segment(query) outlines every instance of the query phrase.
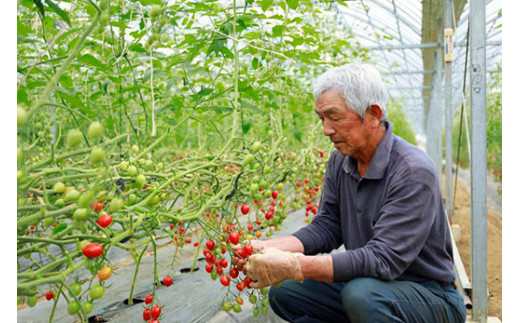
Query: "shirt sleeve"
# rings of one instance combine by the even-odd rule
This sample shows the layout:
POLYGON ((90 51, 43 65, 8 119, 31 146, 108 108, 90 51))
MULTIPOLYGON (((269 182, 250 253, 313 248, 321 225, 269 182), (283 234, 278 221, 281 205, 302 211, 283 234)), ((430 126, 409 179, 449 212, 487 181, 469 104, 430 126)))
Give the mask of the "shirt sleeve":
POLYGON ((323 252, 329 252, 339 247, 342 243, 341 231, 340 212, 337 197, 336 183, 337 169, 341 169, 341 164, 342 158, 338 158, 338 153, 336 150, 329 159, 325 175, 322 193, 320 200, 318 213, 315 219, 307 226, 296 231, 293 235, 301 241, 304 247, 304 254, 309 255, 314 255, 323 252))
POLYGON ((334 281, 347 281, 356 277, 373 277, 385 280, 393 280, 400 276, 416 258, 425 244, 433 224, 439 203, 434 203, 438 197, 428 184, 430 180, 435 180, 435 176, 425 169, 418 172, 423 174, 417 177, 410 174, 396 174, 394 183, 389 186, 389 190, 380 212, 380 216, 374 227, 374 236, 365 246, 357 249, 343 251, 332 255, 334 274, 334 281))

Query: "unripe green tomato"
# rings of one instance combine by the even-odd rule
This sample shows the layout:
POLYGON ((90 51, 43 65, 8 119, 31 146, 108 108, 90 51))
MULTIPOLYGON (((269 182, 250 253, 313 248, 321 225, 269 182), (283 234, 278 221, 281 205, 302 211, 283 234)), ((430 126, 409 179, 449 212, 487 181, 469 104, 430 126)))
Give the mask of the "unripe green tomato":
POLYGON ((152 160, 147 160, 145 161, 145 165, 147 168, 151 168, 153 165, 153 164, 152 160))
POLYGON ((272 232, 271 231, 267 231, 266 233, 266 237, 268 237, 272 236, 272 232))
POLYGON ((254 162, 254 155, 250 154, 247 154, 244 158, 244 162, 245 164, 249 164, 253 162, 254 162))
POLYGON ((216 280, 217 279, 217 275, 216 271, 212 271, 210 275, 212 280, 216 280))
POLYGON ((259 309, 255 307, 253 310, 253 316, 256 317, 259 315, 259 309))
POLYGON ((130 194, 129 198, 128 199, 130 204, 135 204, 133 203, 137 202, 137 196, 134 194, 130 194))
POLYGON ((87 208, 90 206, 91 202, 94 197, 94 192, 90 191, 84 191, 80 196, 77 203, 79 208, 87 208))
POLYGON ((17 179, 18 181, 23 179, 25 175, 23 171, 22 170, 18 170, 17 173, 17 179))
POLYGON ((230 302, 226 302, 222 303, 222 309, 226 311, 230 311, 232 307, 232 306, 230 302))
POLYGON ((38 298, 37 296, 32 296, 27 298, 27 303, 29 306, 30 307, 34 307, 36 305, 38 298))
POLYGON ((80 144, 83 139, 83 136, 81 132, 77 129, 72 129, 67 133, 66 142, 67 147, 72 148, 80 144))
POLYGON ((271 167, 269 166, 265 166, 264 168, 264 172, 265 174, 269 174, 271 171, 271 167))
MULTIPOLYGON (((269 185, 269 183, 267 181, 263 180, 262 180, 260 184, 260 187, 264 188, 264 189, 268 187, 269 185)), ((271 195, 270 193, 269 195, 271 195)))
POLYGON ((128 167, 128 171, 127 171, 130 176, 132 176, 136 175, 137 171, 137 168, 134 166, 132 165, 128 167))
POLYGON ((252 193, 256 193, 258 191, 259 187, 259 185, 255 183, 253 183, 252 185, 251 183, 250 190, 252 193))
POLYGON ((251 294, 249 297, 249 300, 251 304, 256 304, 257 300, 257 296, 255 294, 251 294))
POLYGON ((222 253, 222 252, 221 248, 215 248, 215 254, 217 255, 221 255, 222 253))
POLYGON ((74 315, 78 313, 80 309, 81 306, 79 302, 77 301, 72 301, 68 303, 67 310, 69 314, 70 315, 74 315))
POLYGON ((284 186, 284 184, 283 183, 279 183, 277 186, 278 193, 279 192, 281 192, 283 190, 284 186))
POLYGON ((102 148, 98 147, 93 147, 92 149, 90 159, 92 161, 90 162, 94 164, 102 162, 105 158, 106 154, 104 150, 102 148))
POLYGON ((131 148, 132 153, 136 155, 136 153, 137 155, 139 151, 139 147, 137 145, 133 145, 131 148))
POLYGON ((257 152, 262 148, 262 144, 260 142, 256 141, 251 147, 251 149, 253 152, 257 152))
POLYGON ((88 130, 88 137, 91 139, 93 139, 99 136, 103 133, 104 129, 100 122, 96 121, 92 123, 91 123, 88 130))
POLYGON ((268 298, 264 298, 262 301, 263 306, 268 306, 269 300, 268 302, 268 298))
POLYGON ((37 134, 40 139, 44 139, 45 137, 45 132, 43 131, 38 131, 38 132, 37 134))
POLYGON ((27 120, 27 113, 25 109, 20 106, 18 106, 17 109, 17 126, 22 126, 27 120))
POLYGON ((258 183, 260 180, 260 176, 256 175, 252 178, 252 183, 258 183))
POLYGON ((66 202, 73 201, 74 201, 78 199, 80 195, 80 192, 73 188, 74 189, 72 189, 66 193, 64 198, 66 202))
POLYGON ((124 161, 122 161, 119 166, 120 171, 123 171, 127 170, 128 166, 128 162, 124 161))
POLYGON ((260 169, 261 168, 261 164, 259 163, 255 163, 253 167, 255 168, 253 169, 260 169))
POLYGON ((155 196, 149 200, 147 204, 147 205, 152 206, 157 205, 161 200, 159 196, 155 196))
POLYGON ((271 190, 267 190, 264 192, 264 196, 266 197, 270 197, 272 195, 272 191, 271 190))
POLYGON ((146 179, 145 175, 141 174, 137 176, 135 182, 136 182, 136 186, 140 188, 142 188, 146 183, 146 179))
POLYGON ((161 162, 160 161, 157 165, 157 169, 162 169, 164 166, 165 165, 161 162))
POLYGON ((124 203, 123 199, 115 198, 111 200, 110 205, 110 210, 111 212, 115 212, 119 210, 123 207, 124 203))
POLYGON ((100 10, 103 11, 107 11, 105 10, 109 9, 109 5, 108 0, 102 0, 99 5, 100 10))
POLYGON ((241 307, 238 303, 234 303, 233 306, 233 311, 237 313, 240 313, 242 311, 241 307))
POLYGON ((108 12, 103 12, 101 15, 99 23, 100 23, 100 26, 105 26, 109 23, 110 15, 108 12))
POLYGON ((59 199, 57 199, 54 204, 57 206, 60 206, 65 204, 65 201, 61 198, 59 199))
POLYGON ((73 283, 69 285, 69 295, 72 296, 79 296, 82 290, 82 286, 78 283, 73 283))
POLYGON ((94 284, 96 285, 92 285, 90 289, 90 297, 94 300, 100 298, 104 295, 105 290, 103 286, 99 284, 94 284))
POLYGON ((63 182, 57 182, 54 186, 54 192, 57 193, 63 193, 65 191, 66 187, 63 182))
POLYGON ((267 306, 263 306, 261 309, 262 316, 263 315, 267 315, 268 309, 268 307, 267 306))
POLYGON ((86 208, 79 208, 74 211, 73 216, 74 220, 80 221, 84 221, 87 219, 88 211, 86 208))
POLYGON ((260 291, 263 296, 264 294, 264 296, 268 294, 269 291, 269 287, 262 287, 260 291))
POLYGON ((93 310, 94 306, 92 302, 86 301, 82 303, 82 308, 86 315, 87 314, 88 314, 93 310))

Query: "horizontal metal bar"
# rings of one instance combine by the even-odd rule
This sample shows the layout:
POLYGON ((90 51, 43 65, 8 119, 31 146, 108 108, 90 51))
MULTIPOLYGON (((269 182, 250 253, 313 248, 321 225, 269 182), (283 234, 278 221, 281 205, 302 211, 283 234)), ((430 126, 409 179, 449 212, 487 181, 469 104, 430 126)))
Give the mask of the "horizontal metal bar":
MULTIPOLYGON (((416 49, 443 48, 443 44, 439 43, 424 43, 420 44, 407 44, 399 45, 379 46, 375 46, 365 47, 365 49, 372 50, 393 50, 412 49, 416 49)), ((501 46, 503 41, 499 40, 500 41, 490 41, 486 42, 486 46, 501 46)), ((455 42, 453 47, 466 47, 466 42, 455 42)))
POLYGON ((410 74, 432 74, 435 72, 432 70, 424 70, 410 71, 402 70, 404 71, 386 72, 381 73, 384 75, 393 75, 410 74))

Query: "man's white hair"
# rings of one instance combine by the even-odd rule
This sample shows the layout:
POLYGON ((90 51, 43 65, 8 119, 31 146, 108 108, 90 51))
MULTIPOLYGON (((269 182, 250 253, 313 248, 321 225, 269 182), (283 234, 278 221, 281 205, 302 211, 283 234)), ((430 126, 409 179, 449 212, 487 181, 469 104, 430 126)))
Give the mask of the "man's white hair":
POLYGON ((323 93, 328 90, 335 90, 339 92, 350 109, 354 111, 364 120, 366 109, 375 103, 381 107, 383 114, 383 120, 386 120, 386 112, 387 93, 385 85, 382 80, 379 72, 372 65, 364 64, 348 64, 346 65, 334 67, 323 74, 315 81, 313 92, 315 100, 318 100, 323 93))

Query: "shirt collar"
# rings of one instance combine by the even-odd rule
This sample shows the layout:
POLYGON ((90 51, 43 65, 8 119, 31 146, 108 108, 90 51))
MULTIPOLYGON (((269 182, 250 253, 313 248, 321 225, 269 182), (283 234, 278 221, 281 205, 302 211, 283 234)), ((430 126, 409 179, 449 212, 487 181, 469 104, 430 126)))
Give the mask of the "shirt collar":
MULTIPOLYGON (((386 127, 386 131, 377 148, 375 153, 370 162, 369 167, 364 177, 366 179, 379 179, 383 178, 388 164, 393 143, 393 128, 392 124, 388 121, 383 121, 386 127)), ((355 158, 347 156, 344 161, 343 166, 343 170, 347 173, 359 179, 360 178, 359 174, 357 170, 357 162, 355 158)))

